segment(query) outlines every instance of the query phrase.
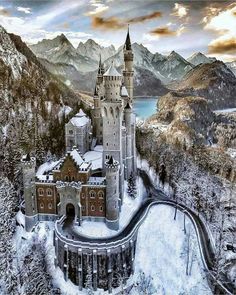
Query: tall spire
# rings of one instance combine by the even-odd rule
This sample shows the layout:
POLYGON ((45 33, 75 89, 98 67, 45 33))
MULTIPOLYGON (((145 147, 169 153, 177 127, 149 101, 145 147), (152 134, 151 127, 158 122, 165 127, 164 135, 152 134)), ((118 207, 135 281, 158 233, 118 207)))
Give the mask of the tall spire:
POLYGON ((99 65, 98 70, 98 74, 103 74, 104 72, 103 65, 101 59, 101 54, 100 52, 99 65))
POLYGON ((124 49, 127 50, 132 50, 131 45, 130 37, 129 32, 129 25, 128 23, 128 27, 126 39, 124 46, 124 49))

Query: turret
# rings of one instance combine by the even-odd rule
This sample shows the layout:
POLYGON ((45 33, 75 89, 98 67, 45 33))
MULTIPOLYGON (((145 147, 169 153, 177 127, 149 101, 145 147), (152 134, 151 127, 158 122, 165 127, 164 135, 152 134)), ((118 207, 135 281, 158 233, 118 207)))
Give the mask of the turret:
POLYGON ((134 74, 133 69, 133 54, 131 44, 129 31, 129 27, 128 26, 128 30, 125 43, 123 48, 124 58, 124 69, 123 73, 124 79, 124 83, 129 95, 131 103, 132 103, 133 97, 133 78, 134 74))
POLYGON ((112 229, 117 230, 119 229, 119 206, 120 208, 119 199, 119 165, 118 161, 115 161, 111 155, 109 159, 105 162, 106 176, 106 222, 108 227, 112 229))
POLYGON ((97 81, 96 83, 98 86, 101 85, 101 84, 103 81, 104 68, 101 60, 101 53, 100 55, 99 64, 97 77, 97 81))
POLYGON ((25 211, 25 223, 26 231, 30 231, 36 223, 38 220, 36 196, 35 179, 35 175, 36 159, 28 154, 28 155, 22 157, 21 164, 23 172, 23 183, 24 189, 25 211))
POLYGON ((120 100, 120 89, 122 82, 122 75, 119 73, 118 72, 112 62, 112 64, 104 74, 103 77, 105 92, 105 99, 108 101, 116 101, 120 100))

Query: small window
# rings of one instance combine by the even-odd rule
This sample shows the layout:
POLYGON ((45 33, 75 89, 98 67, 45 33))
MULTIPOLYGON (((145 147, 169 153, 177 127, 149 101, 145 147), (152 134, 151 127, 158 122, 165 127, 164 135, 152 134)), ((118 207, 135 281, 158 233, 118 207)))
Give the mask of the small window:
POLYGON ((82 206, 82 210, 84 213, 85 209, 85 206, 82 206))
POLYGON ((91 205, 91 211, 95 211, 95 206, 93 205, 91 205))
POLYGON ((69 134, 72 135, 73 134, 73 130, 69 130, 69 134))
POLYGON ((65 181, 69 181, 69 177, 67 176, 65 176, 65 181))
POLYGON ((90 198, 95 198, 96 197, 96 193, 94 191, 90 191, 90 198))
POLYGON ((48 205, 48 209, 52 209, 52 203, 49 203, 48 205))
POLYGON ((103 206, 100 206, 99 210, 101 211, 99 212, 103 212, 103 206))
POLYGON ((82 199, 86 198, 85 197, 85 194, 83 192, 82 194, 82 199))
POLYGON ((99 199, 103 199, 104 197, 104 193, 101 191, 99 191, 98 195, 99 199))
POLYGON ((52 189, 47 189, 47 196, 52 196, 52 189))
POLYGON ((44 203, 40 203, 40 208, 43 209, 44 209, 44 203))
POLYGON ((43 196, 44 194, 44 190, 41 188, 38 189, 39 196, 43 196))

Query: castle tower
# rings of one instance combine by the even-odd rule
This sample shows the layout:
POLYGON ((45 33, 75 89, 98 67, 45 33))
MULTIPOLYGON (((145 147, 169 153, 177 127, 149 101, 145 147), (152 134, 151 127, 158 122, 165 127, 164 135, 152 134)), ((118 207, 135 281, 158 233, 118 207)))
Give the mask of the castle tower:
POLYGON ((112 156, 114 160, 118 161, 120 165, 119 178, 120 187, 119 187, 121 202, 123 198, 124 176, 124 171, 122 157, 122 127, 123 111, 123 107, 122 100, 120 94, 120 90, 122 82, 122 75, 120 75, 112 64, 103 76, 104 80, 105 97, 101 102, 102 106, 103 128, 103 161, 104 165, 107 160, 112 156))
POLYGON ((105 162, 106 176, 106 185, 107 183, 106 192, 106 222, 108 227, 115 230, 118 230, 119 226, 119 206, 120 208, 119 199, 119 165, 118 161, 115 161, 112 156, 111 156, 109 160, 105 162))
POLYGON ((123 74, 124 80, 124 84, 128 92, 130 99, 130 100, 132 104, 133 96, 133 78, 134 74, 133 67, 133 55, 130 38, 129 31, 129 26, 128 29, 126 40, 123 48, 124 58, 124 69, 123 74))
POLYGON ((94 107, 92 111, 93 130, 93 137, 96 138, 96 144, 97 144, 101 145, 103 141, 103 132, 101 110, 101 100, 98 95, 97 88, 97 86, 95 86, 94 97, 94 107))
POLYGON ((36 194, 35 181, 35 175, 36 159, 28 154, 27 156, 23 156, 21 162, 22 167, 23 171, 23 181, 24 189, 25 211, 25 223, 26 231, 30 231, 36 223, 38 219, 37 210, 36 194))
POLYGON ((132 110, 129 103, 128 102, 124 109, 124 117, 126 129, 126 156, 125 175, 125 179, 129 180, 128 179, 131 173, 134 169, 133 165, 134 161, 134 156, 132 144, 132 139, 133 141, 132 134, 132 110))
POLYGON ((105 71, 104 72, 104 68, 101 60, 101 53, 100 55, 99 64, 97 78, 96 85, 98 86, 102 84, 103 80, 103 75, 105 71))

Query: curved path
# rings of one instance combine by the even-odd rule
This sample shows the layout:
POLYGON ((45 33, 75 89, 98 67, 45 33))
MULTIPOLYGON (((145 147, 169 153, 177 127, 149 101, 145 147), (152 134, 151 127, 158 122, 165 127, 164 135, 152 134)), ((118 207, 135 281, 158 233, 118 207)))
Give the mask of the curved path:
POLYGON ((148 213, 150 208, 156 205, 166 205, 174 207, 186 214, 191 221, 195 229, 201 256, 204 267, 208 272, 210 277, 210 281, 214 281, 215 289, 214 294, 234 294, 233 286, 229 284, 223 284, 215 279, 211 271, 212 271, 214 263, 214 251, 210 241, 209 235, 205 225, 196 213, 185 205, 179 204, 171 200, 161 191, 155 188, 154 187, 145 171, 140 170, 139 173, 145 184, 149 189, 149 197, 143 202, 132 218, 127 226, 119 233, 110 237, 96 238, 87 237, 75 231, 72 225, 72 220, 67 218, 64 221, 60 220, 56 222, 56 231, 58 232, 62 240, 76 244, 76 240, 81 244, 99 247, 111 245, 111 246, 129 237, 136 232, 145 219, 148 213), (70 240, 72 236, 74 240, 70 240), (67 237, 64 236, 66 232, 67 237))

